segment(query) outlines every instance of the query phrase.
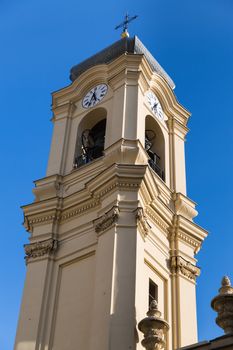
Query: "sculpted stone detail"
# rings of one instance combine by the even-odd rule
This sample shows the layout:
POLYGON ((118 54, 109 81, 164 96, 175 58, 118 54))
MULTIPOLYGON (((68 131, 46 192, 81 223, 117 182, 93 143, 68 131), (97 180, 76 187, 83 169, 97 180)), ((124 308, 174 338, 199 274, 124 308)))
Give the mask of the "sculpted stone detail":
POLYGON ((146 216, 144 214, 143 208, 140 207, 136 209, 136 214, 135 216, 139 227, 143 233, 144 237, 148 234, 150 227, 150 226, 147 221, 146 216))
POLYGON ((220 289, 219 290, 219 294, 213 299, 211 303, 211 307, 218 313, 216 320, 217 325, 223 329, 226 334, 233 333, 233 288, 230 281, 229 277, 225 276, 224 276, 222 280, 222 285, 220 289))
POLYGON ((47 254, 50 254, 55 252, 58 246, 58 244, 57 240, 52 239, 48 239, 46 240, 37 242, 29 244, 25 244, 24 247, 26 256, 25 257, 26 263, 31 259, 37 258, 43 256, 47 254))
POLYGON ((119 215, 119 210, 117 206, 114 206, 114 207, 102 216, 94 221, 95 227, 95 231, 99 234, 107 229, 116 223, 118 219, 119 215))
POLYGON ((188 278, 195 281, 196 277, 200 275, 200 269, 196 266, 191 263, 180 256, 174 256, 172 257, 171 258, 171 269, 173 273, 181 273, 188 278))
POLYGON ((152 300, 151 304, 150 305, 149 310, 147 313, 147 317, 140 321, 138 325, 139 330, 144 333, 144 338, 141 343, 143 347, 144 347, 148 350, 159 350, 164 349, 166 345, 165 340, 165 334, 169 328, 168 324, 165 320, 161 318, 161 313, 158 309, 158 305, 156 300, 152 300))

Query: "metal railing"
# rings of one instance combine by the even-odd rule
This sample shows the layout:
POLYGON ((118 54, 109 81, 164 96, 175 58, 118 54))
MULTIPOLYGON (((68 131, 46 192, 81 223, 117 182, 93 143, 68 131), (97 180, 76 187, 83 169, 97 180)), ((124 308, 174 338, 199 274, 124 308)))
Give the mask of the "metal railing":
POLYGON ((164 171, 151 159, 150 160, 149 158, 148 163, 152 169, 152 170, 156 172, 163 181, 165 181, 164 171))

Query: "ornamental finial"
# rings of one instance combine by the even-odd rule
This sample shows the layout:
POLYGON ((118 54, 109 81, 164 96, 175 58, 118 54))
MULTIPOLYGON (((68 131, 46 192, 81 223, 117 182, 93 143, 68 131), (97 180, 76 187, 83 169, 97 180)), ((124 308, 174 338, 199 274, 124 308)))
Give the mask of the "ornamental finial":
POLYGON ((233 287, 231 286, 231 282, 229 277, 228 276, 224 276, 222 279, 221 284, 221 288, 219 289, 219 293, 222 294, 233 294, 233 287))
POLYGON ((128 28, 129 23, 138 17, 137 15, 130 17, 128 13, 126 13, 125 17, 123 22, 115 27, 115 31, 116 30, 122 27, 123 27, 123 32, 121 33, 121 37, 124 38, 129 37, 128 28))
POLYGON ((147 317, 146 317, 139 322, 138 327, 140 331, 144 334, 144 337, 141 343, 143 347, 144 347, 148 350, 161 350, 165 349, 165 335, 169 328, 168 324, 165 320, 161 318, 161 313, 158 309, 158 304, 156 300, 152 300, 149 307, 149 311, 147 313, 147 317))
POLYGON ((231 284, 230 280, 228 276, 224 276, 221 282, 221 287, 219 290, 219 294, 212 300, 211 304, 212 308, 216 311, 218 315, 216 319, 216 321, 217 325, 223 329, 226 334, 231 333, 233 333, 233 288, 231 284))

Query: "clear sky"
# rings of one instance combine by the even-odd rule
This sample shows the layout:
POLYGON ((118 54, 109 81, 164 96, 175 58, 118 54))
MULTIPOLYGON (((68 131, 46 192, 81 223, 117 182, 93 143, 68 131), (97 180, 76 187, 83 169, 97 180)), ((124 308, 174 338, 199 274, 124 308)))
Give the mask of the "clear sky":
POLYGON ((176 83, 175 92, 180 103, 193 113, 189 123, 190 132, 187 137, 186 149, 188 196, 198 203, 199 215, 195 221, 211 232, 198 256, 198 264, 202 269, 201 277, 197 280, 197 291, 199 340, 210 339, 222 334, 214 322, 215 314, 210 307, 211 298, 217 294, 221 278, 226 273, 233 279, 233 253, 232 203, 233 193, 232 185, 233 173, 232 146, 233 123, 232 103, 233 99, 233 0, 119 0, 115 1, 39 0, 0 0, 0 102, 1 124, 0 132, 1 186, 1 211, 0 230, 1 238, 0 271, 1 280, 0 297, 0 349, 5 350, 12 350, 24 281, 25 271, 23 244, 27 242, 28 234, 22 226, 23 217, 20 206, 32 202, 32 181, 44 177, 50 145, 52 126, 50 119, 51 92, 69 84, 69 68, 117 40, 120 32, 114 31, 114 27, 121 21, 126 11, 133 15, 138 13, 139 17, 131 26, 130 33, 139 37, 176 83))

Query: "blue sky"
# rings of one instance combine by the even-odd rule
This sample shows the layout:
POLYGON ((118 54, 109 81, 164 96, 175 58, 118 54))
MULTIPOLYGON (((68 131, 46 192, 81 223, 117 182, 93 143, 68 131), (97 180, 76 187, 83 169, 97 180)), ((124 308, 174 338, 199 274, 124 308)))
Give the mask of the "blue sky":
POLYGON ((233 193, 232 183, 233 175, 232 146, 233 122, 232 102, 233 98, 233 42, 233 0, 131 0, 106 1, 48 0, 0 0, 0 102, 1 124, 0 132, 1 186, 1 215, 0 228, 1 238, 0 273, 1 277, 0 300, 0 349, 12 350, 25 274, 23 244, 27 242, 28 235, 22 226, 23 216, 19 206, 33 201, 32 191, 33 181, 44 176, 48 157, 52 130, 51 117, 51 92, 69 84, 69 69, 80 61, 117 40, 120 33, 113 30, 115 25, 119 23, 127 10, 131 15, 138 14, 139 18, 131 25, 130 33, 139 37, 176 83, 175 93, 178 99, 192 114, 189 124, 190 132, 187 137, 186 152, 188 193, 189 197, 198 203, 199 215, 195 221, 211 232, 197 258, 203 272, 197 282, 197 292, 199 335, 200 340, 213 338, 223 333, 214 323, 215 314, 211 311, 210 304, 211 298, 215 296, 222 276, 227 273, 233 279, 232 197, 233 193))

